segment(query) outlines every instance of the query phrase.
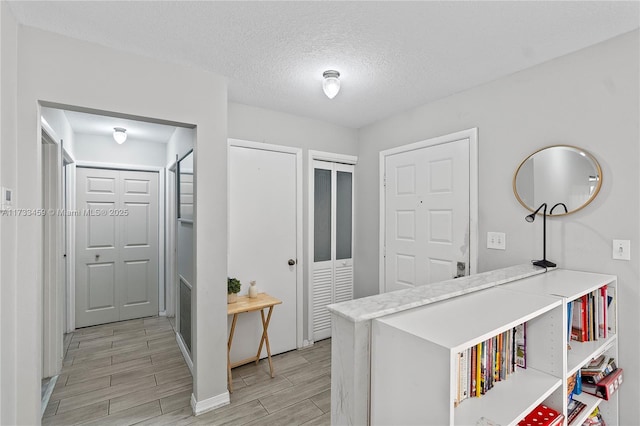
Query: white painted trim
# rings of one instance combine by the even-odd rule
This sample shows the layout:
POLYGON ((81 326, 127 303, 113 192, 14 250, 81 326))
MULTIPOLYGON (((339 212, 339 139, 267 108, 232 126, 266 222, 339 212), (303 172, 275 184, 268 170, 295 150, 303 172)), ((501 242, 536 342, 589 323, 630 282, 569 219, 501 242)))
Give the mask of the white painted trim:
POLYGON ((64 217, 58 213, 62 206, 63 194, 62 182, 63 164, 61 143, 46 121, 42 119, 40 152, 42 156, 42 208, 55 211, 43 216, 42 252, 43 270, 41 283, 42 295, 42 317, 43 321, 42 336, 42 378, 55 376, 62 370, 64 322, 64 293, 63 270, 65 266, 63 255, 64 245, 63 223, 64 217))
POLYGON ((54 375, 47 384, 47 388, 44 395, 42 396, 41 403, 41 418, 42 418, 45 412, 47 406, 50 400, 50 398, 56 385, 59 375, 54 375))
POLYGON ((177 227, 175 191, 176 180, 175 179, 175 161, 167 167, 166 180, 166 236, 165 240, 166 246, 166 260, 165 283, 166 294, 165 307, 166 314, 171 317, 175 316, 176 308, 176 285, 177 280, 176 263, 176 231, 177 227))
POLYGON ((175 332, 177 344, 189 369, 192 376, 194 375, 193 367, 194 367, 192 359, 181 335, 177 332, 175 332))
POLYGON ((331 162, 347 164, 356 165, 358 160, 358 156, 343 154, 326 152, 322 151, 310 150, 308 152, 309 163, 314 160, 331 162))
POLYGON ((303 243, 303 172, 302 149, 278 145, 235 139, 228 139, 228 146, 247 148, 293 154, 296 156, 296 248, 296 261, 297 265, 296 272, 296 346, 299 348, 303 347, 304 307, 304 285, 303 274, 304 266, 303 243))
POLYGON ((381 151, 379 157, 379 289, 379 293, 383 293, 385 289, 385 189, 384 185, 385 175, 385 162, 387 156, 406 152, 465 139, 469 140, 469 222, 469 275, 477 273, 478 261, 478 185, 478 128, 472 128, 457 132, 381 151))
POLYGON ((191 399, 191 405, 194 416, 197 416, 208 412, 220 407, 230 404, 230 396, 228 391, 222 394, 206 399, 202 401, 197 401, 194 394, 192 392, 191 399))
MULTIPOLYGON (((358 160, 357 156, 313 150, 309 150, 307 161, 307 182, 308 186, 307 191, 307 265, 309 265, 307 271, 308 288, 307 295, 307 304, 308 308, 307 313, 307 337, 313 343, 313 327, 314 323, 313 314, 313 276, 314 232, 314 166, 313 161, 322 161, 334 163, 350 164, 354 166, 352 185, 352 195, 353 199, 352 208, 352 257, 355 253, 356 229, 355 225, 356 209, 356 191, 355 166, 358 160)), ((353 270, 354 294, 355 296, 355 266, 353 270)))
POLYGON ((302 149, 293 147, 278 145, 266 143, 251 141, 236 139, 228 139, 228 145, 231 146, 249 148, 270 151, 277 152, 295 154, 301 154, 302 149))
POLYGON ((135 165, 131 164, 111 163, 96 162, 92 161, 76 160, 76 166, 79 167, 93 168, 104 169, 123 170, 136 171, 144 171, 159 172, 165 168, 163 167, 153 166, 135 165))
MULTIPOLYGON (((67 215, 67 254, 66 265, 68 273, 67 275, 66 298, 66 332, 68 333, 75 330, 75 273, 76 251, 76 243, 75 239, 76 233, 76 218, 72 215, 67 215)), ((76 163, 66 165, 67 180, 66 196, 67 204, 66 208, 71 211, 76 210, 76 163)))
POLYGON ((166 224, 165 220, 166 206, 166 202, 165 179, 166 171, 163 167, 159 172, 158 181, 158 257, 158 312, 166 312, 166 287, 165 264, 165 250, 166 244, 165 235, 166 224))

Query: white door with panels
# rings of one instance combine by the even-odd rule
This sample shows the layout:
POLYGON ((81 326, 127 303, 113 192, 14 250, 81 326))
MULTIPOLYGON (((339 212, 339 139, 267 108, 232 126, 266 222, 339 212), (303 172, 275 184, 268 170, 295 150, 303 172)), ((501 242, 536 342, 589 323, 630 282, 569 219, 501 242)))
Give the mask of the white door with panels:
MULTIPOLYGON (((269 340, 272 355, 297 349, 297 228, 298 197, 297 192, 297 153, 265 149, 231 145, 229 149, 229 209, 228 276, 238 278, 242 284, 240 295, 247 294, 251 281, 255 280, 259 292, 264 292, 281 300, 282 304, 275 306, 269 327, 269 340)), ((255 355, 262 335, 262 323, 258 311, 239 315, 236 326, 234 339, 230 355, 232 363, 255 355)), ((260 357, 267 357, 265 348, 260 357)))
POLYGON ((331 336, 331 316, 326 306, 330 304, 346 301, 353 299, 353 181, 354 166, 350 165, 321 161, 314 161, 313 184, 313 261, 313 340, 320 340, 331 336))
POLYGON ((392 291, 446 280, 459 276, 465 275, 469 268, 470 198, 469 163, 469 138, 458 140, 386 156, 384 182, 385 210, 385 291, 392 291))
POLYGON ((158 173, 152 172, 101 169, 77 167, 76 206, 76 328, 158 314, 158 173))

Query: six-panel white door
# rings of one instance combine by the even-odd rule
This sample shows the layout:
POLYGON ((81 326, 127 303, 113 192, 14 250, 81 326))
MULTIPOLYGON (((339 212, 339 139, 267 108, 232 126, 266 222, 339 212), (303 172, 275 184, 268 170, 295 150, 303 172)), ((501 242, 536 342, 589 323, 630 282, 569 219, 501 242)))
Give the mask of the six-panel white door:
POLYGON ((150 172, 109 170, 77 167, 76 265, 76 327, 81 327, 158 314, 158 173, 150 172))
MULTIPOLYGON (((297 237, 297 164, 296 154, 235 146, 229 146, 229 218, 228 275, 240 279, 242 286, 240 294, 246 294, 251 280, 257 281, 258 292, 265 292, 281 300, 283 304, 275 306, 269 328, 271 354, 282 353, 296 348, 297 324, 297 261, 296 257, 297 237), (296 263, 289 266, 289 258, 296 263)), ((230 356, 232 363, 255 355, 262 332, 260 313, 254 312, 239 315, 230 356)), ((264 348, 262 356, 267 356, 264 348)))
POLYGON ((469 264, 469 138, 386 156, 385 166, 385 290, 390 291, 447 280, 464 274, 469 264))

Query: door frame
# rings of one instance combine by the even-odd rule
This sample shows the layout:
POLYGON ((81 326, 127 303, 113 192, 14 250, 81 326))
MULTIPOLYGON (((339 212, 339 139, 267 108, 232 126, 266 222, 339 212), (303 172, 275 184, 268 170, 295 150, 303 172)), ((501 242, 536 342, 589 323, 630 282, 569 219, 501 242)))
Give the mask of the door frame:
MULTIPOLYGON (((303 326, 304 322, 303 289, 303 271, 304 267, 303 246, 303 187, 302 180, 303 174, 302 149, 298 148, 252 141, 228 138, 228 148, 232 147, 236 147, 261 150, 284 153, 294 154, 296 158, 296 264, 297 262, 296 274, 296 344, 298 348, 303 347, 303 326)), ((227 239, 227 247, 229 244, 230 235, 228 230, 227 239)), ((230 196, 229 189, 229 179, 227 183, 228 189, 228 197, 230 196)), ((229 164, 229 157, 226 162, 229 164)))
POLYGON ((455 142, 464 139, 469 139, 469 275, 477 273, 478 257, 478 134, 478 127, 460 131, 381 151, 379 157, 379 197, 380 201, 379 210, 379 293, 385 292, 385 244, 386 223, 385 210, 386 206, 385 191, 386 170, 385 166, 387 157, 396 154, 433 146, 455 142))
POLYGON ((42 318, 43 322, 42 339, 42 378, 56 376, 61 371, 63 358, 64 310, 63 306, 64 294, 63 270, 65 266, 63 257, 64 247, 63 225, 60 213, 62 207, 62 182, 63 164, 62 141, 43 117, 41 117, 41 143, 43 190, 43 216, 42 289, 43 293, 42 318))
MULTIPOLYGON (((307 215, 307 280, 308 284, 307 311, 307 338, 304 342, 304 346, 312 345, 314 343, 313 336, 313 327, 314 323, 313 312, 313 282, 314 246, 314 161, 321 161, 346 164, 354 166, 354 177, 352 183, 353 197, 354 201, 356 200, 355 167, 358 161, 358 156, 313 150, 309 150, 307 162, 307 204, 308 208, 307 215)), ((354 225, 352 228, 352 234, 353 256, 355 253, 356 231, 355 221, 357 204, 354 202, 352 208, 352 218, 354 225)), ((355 286, 355 266, 354 268, 354 288, 355 286)))
MULTIPOLYGON (((164 266, 165 262, 165 186, 166 172, 164 167, 122 164, 118 163, 104 163, 78 160, 74 163, 75 168, 79 167, 90 168, 152 172, 158 172, 158 293, 158 315, 162 315, 166 312, 165 299, 165 287, 166 283, 164 266)), ((73 265, 72 273, 73 279, 69 279, 67 285, 66 305, 67 309, 67 332, 75 331, 75 267, 76 263, 75 248, 75 219, 67 228, 73 233, 74 239, 70 241, 70 245, 74 249, 68 254, 68 258, 69 265, 73 265)), ((75 209, 76 191, 74 184, 72 198, 75 209)))

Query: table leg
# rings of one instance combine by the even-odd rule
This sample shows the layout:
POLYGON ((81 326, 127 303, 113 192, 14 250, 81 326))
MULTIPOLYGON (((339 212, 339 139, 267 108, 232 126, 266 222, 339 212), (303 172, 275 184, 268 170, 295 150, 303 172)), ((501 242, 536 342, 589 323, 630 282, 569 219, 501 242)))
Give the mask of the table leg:
POLYGON ((260 310, 263 327, 263 332, 258 351, 257 356, 258 360, 264 343, 266 346, 267 351, 271 377, 274 377, 273 367, 271 358, 270 345, 268 335, 268 328, 273 310, 273 306, 270 306, 268 314, 266 320, 265 319, 264 310, 260 310))
POLYGON ((237 320, 238 314, 234 314, 228 342, 227 360, 228 362, 228 384, 229 392, 233 394, 232 374, 231 370, 230 353, 232 343, 236 324, 237 320))

